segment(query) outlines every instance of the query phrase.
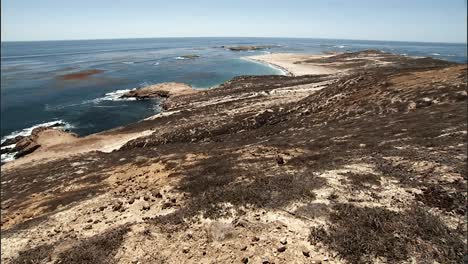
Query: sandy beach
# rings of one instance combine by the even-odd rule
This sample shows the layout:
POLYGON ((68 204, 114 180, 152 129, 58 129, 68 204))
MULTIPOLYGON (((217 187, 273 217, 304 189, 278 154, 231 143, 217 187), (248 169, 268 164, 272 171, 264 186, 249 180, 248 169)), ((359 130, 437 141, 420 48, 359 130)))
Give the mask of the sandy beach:
POLYGON ((286 71, 288 74, 286 75, 295 76, 321 74, 332 74, 338 72, 338 70, 328 66, 324 66, 318 63, 307 63, 306 61, 313 59, 320 59, 329 57, 332 55, 318 55, 304 54, 282 53, 275 53, 271 54, 259 55, 255 56, 243 57, 246 59, 268 64, 286 71))

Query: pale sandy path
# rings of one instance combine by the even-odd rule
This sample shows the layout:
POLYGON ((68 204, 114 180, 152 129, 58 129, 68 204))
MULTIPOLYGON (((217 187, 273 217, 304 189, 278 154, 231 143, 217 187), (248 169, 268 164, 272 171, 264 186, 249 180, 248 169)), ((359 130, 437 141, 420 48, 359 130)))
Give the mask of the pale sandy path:
POLYGON ((299 64, 295 62, 302 62, 310 59, 314 59, 328 57, 333 55, 317 55, 303 54, 281 53, 275 53, 269 54, 245 57, 245 59, 252 60, 272 65, 287 71, 292 75, 296 76, 314 74, 331 74, 336 73, 339 71, 334 68, 312 63, 303 63, 299 64))

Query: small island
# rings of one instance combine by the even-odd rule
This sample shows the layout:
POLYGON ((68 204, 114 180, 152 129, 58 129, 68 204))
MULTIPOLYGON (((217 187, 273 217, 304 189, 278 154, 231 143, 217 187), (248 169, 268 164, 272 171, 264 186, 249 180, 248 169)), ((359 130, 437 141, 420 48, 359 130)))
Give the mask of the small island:
POLYGON ((193 54, 186 54, 188 55, 183 55, 176 58, 185 59, 193 59, 201 57, 199 56, 201 55, 193 54))
POLYGON ((233 51, 251 51, 258 50, 269 49, 279 47, 278 45, 262 45, 258 46, 250 45, 243 45, 241 46, 221 46, 221 48, 224 48, 233 51))

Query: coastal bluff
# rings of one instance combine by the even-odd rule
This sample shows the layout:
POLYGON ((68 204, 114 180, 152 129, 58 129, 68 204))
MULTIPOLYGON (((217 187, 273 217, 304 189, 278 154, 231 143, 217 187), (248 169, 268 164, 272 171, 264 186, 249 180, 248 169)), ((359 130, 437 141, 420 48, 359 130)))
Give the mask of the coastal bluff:
POLYGON ((466 212, 467 110, 467 65, 429 58, 418 58, 371 50, 324 55, 288 54, 256 58, 285 68, 295 76, 238 76, 212 89, 198 91, 185 84, 167 83, 134 90, 128 96, 144 99, 161 97, 170 102, 161 113, 141 121, 48 147, 42 146, 35 151, 2 166, 2 250, 1 261, 7 263, 112 263, 462 263, 465 255, 467 224, 466 212))

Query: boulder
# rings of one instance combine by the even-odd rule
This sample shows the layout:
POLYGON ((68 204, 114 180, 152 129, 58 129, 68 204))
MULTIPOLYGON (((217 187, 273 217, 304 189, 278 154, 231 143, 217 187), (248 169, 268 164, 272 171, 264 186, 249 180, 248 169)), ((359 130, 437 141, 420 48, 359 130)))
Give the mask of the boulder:
MULTIPOLYGON (((14 157, 17 158, 19 158, 29 154, 33 152, 41 146, 35 142, 32 141, 27 145, 18 150, 14 157)), ((17 149, 17 147, 14 148, 17 149)))
POLYGON ((26 137, 23 136, 15 136, 17 137, 7 139, 1 144, 1 148, 2 147, 15 144, 21 140, 22 139, 26 137))
POLYGON ((286 251, 286 246, 282 245, 278 247, 277 250, 278 252, 282 252, 286 251))

